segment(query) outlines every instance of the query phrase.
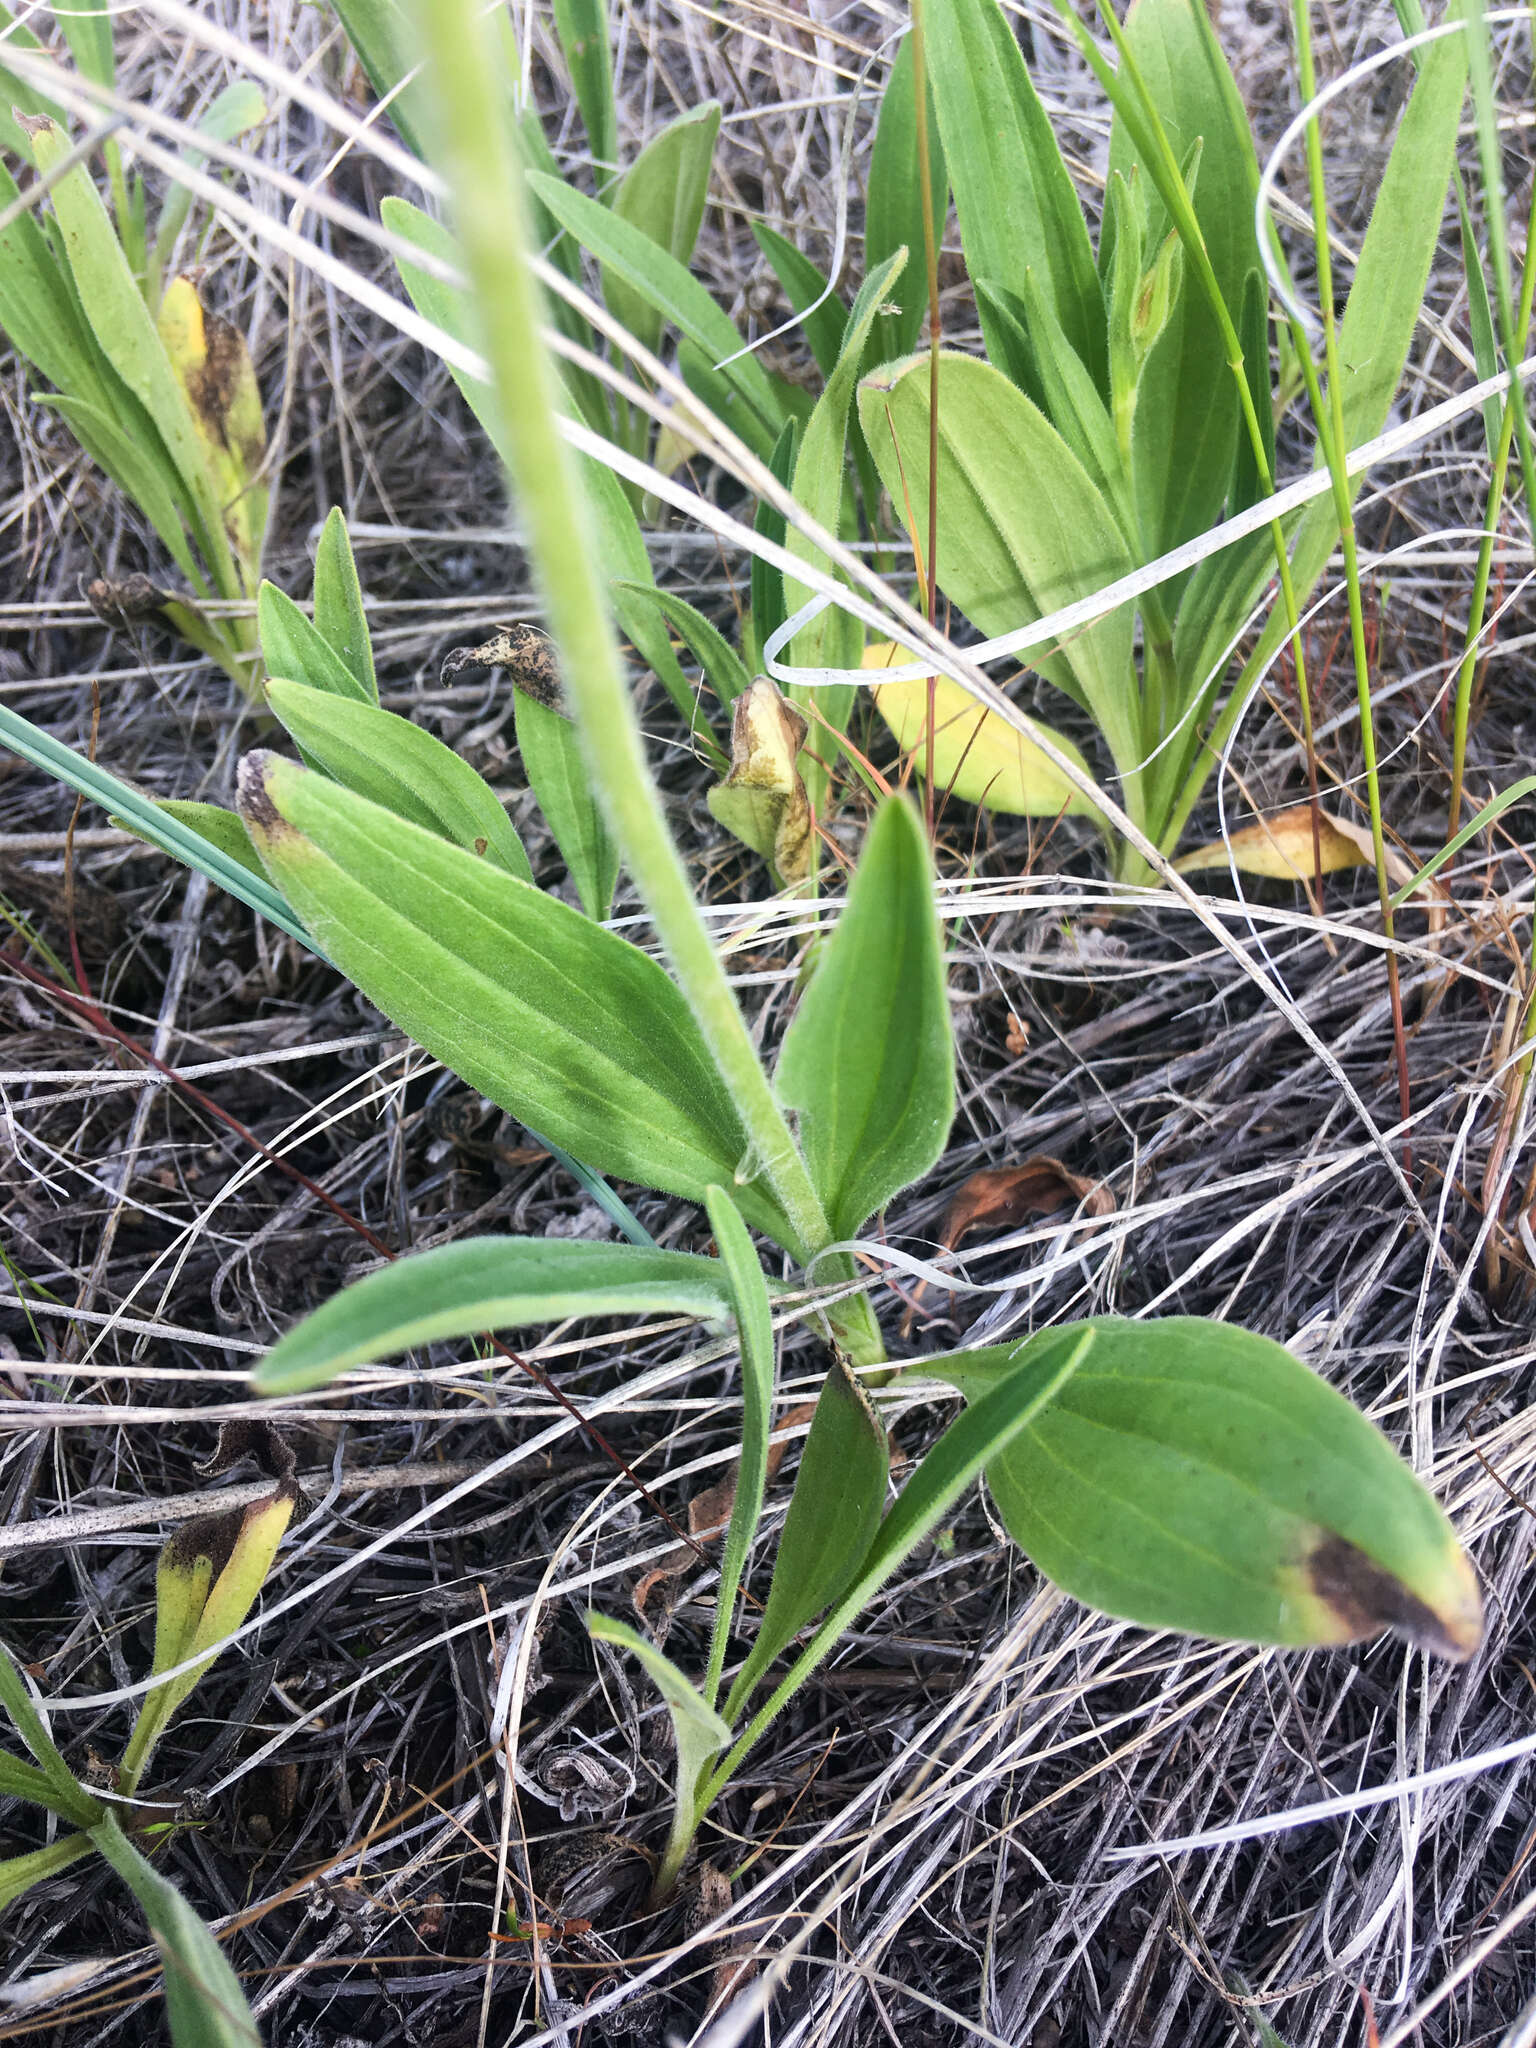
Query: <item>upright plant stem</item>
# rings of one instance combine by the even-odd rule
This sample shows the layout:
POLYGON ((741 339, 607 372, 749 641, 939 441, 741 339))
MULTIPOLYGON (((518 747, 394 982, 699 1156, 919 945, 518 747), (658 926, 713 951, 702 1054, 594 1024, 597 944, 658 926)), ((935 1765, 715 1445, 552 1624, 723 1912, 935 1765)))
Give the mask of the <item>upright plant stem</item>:
MULTIPOLYGON (((914 115, 929 313, 929 484, 924 613, 930 626, 934 623, 937 588, 937 567, 939 428, 939 388, 942 317, 937 274, 938 229, 933 210, 930 142, 928 125, 926 47, 922 0, 911 0, 913 63, 914 115)), ((927 679, 925 788, 926 823, 930 843, 934 835, 934 762, 936 710, 936 677, 927 679)))
POLYGON ((803 1161, 774 1096, 694 899, 685 869, 668 832, 623 671, 597 566, 598 554, 575 463, 558 429, 558 383, 542 339, 521 178, 508 138, 495 63, 477 0, 416 0, 415 13, 436 105, 438 155, 454 196, 454 212, 531 551, 588 766, 614 836, 741 1117, 753 1151, 745 1170, 764 1177, 793 1229, 802 1259, 830 1242, 830 1229, 803 1161))
MULTIPOLYGON (((1348 441, 1343 412, 1343 369, 1338 353, 1326 197, 1319 125, 1315 119, 1307 123, 1305 138, 1328 387, 1326 415, 1321 407, 1315 368, 1303 336, 1298 337, 1299 351, 1328 466, 1343 551, 1353 659, 1357 685, 1361 735, 1381 917, 1388 944, 1386 959, 1402 1119, 1410 1115, 1410 1096, 1397 957, 1393 948, 1394 920, 1387 867, 1371 700, 1370 658, 1366 643, 1353 505, 1347 471, 1348 441)), ((1292 0, 1302 103, 1317 96, 1307 0, 1292 0)))
MULTIPOLYGON (((1458 672, 1453 713, 1453 765, 1446 839, 1454 838, 1460 826, 1472 687, 1485 615, 1494 548, 1503 502, 1512 443, 1524 414, 1524 392, 1516 378, 1506 395, 1491 479, 1467 625, 1467 643, 1458 672)), ((1536 235, 1536 191, 1533 187, 1519 309, 1514 328, 1516 350, 1522 345, 1520 338, 1528 331, 1536 298, 1536 262, 1530 253, 1532 235, 1536 235)), ((1514 370, 1514 358, 1507 365, 1514 370)))

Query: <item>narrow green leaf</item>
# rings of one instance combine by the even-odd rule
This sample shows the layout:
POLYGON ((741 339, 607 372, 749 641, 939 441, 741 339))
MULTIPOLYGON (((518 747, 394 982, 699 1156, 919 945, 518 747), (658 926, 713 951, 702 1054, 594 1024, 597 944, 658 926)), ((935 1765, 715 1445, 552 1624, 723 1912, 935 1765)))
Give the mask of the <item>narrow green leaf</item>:
POLYGON ((313 593, 314 623, 317 632, 341 658, 370 701, 377 705, 378 693, 369 626, 345 518, 339 507, 333 507, 325 522, 316 551, 313 593))
MULTIPOLYGON (((100 1816, 99 1805, 78 1782, 50 1736, 23 1677, 8 1651, 0 1644, 0 1705, 38 1765, 38 1775, 49 1787, 46 1803, 77 1826, 88 1827, 100 1816)), ((17 1759, 6 1759, 16 1773, 26 1773, 26 1766, 17 1759)), ((29 1789, 20 1794, 25 1797, 39 1796, 29 1789)))
POLYGON ((575 1240, 480 1237, 402 1258, 343 1288, 286 1334, 253 1372, 252 1385, 263 1395, 290 1395, 322 1385, 356 1364, 381 1362, 421 1345, 573 1316, 596 1317, 652 1313, 720 1318, 731 1305, 730 1275, 720 1262, 689 1254, 575 1240))
POLYGON ((712 623, 680 596, 647 583, 617 583, 614 588, 630 593, 640 602, 652 604, 678 632, 700 664, 721 705, 728 706, 749 687, 751 677, 743 661, 712 623))
POLYGON ((430 123, 430 104, 419 77, 404 83, 419 61, 417 41, 407 10, 396 0, 331 0, 334 11, 378 99, 389 99, 388 118, 409 149, 420 158, 426 159, 426 129, 430 123))
MULTIPOLYGON (((681 992, 652 959, 572 908, 309 771, 257 753, 241 763, 241 812, 268 869, 335 964, 389 1017, 481 1092, 595 1169, 699 1201, 710 1184, 734 1185, 748 1149, 744 1132, 681 992)), ((789 1228, 771 1196, 747 1179, 737 1197, 747 1218, 778 1241, 789 1228)))
MULTIPOLYGON (((1182 164, 1199 145, 1199 176, 1191 181, 1193 208, 1222 296, 1235 324, 1242 318, 1245 280, 1260 260, 1254 234, 1254 204, 1259 174, 1251 134, 1241 98, 1201 0, 1137 0, 1126 19, 1125 38, 1154 102, 1175 157, 1182 164)), ((1236 390, 1214 313, 1190 272, 1142 373, 1135 417, 1134 464, 1145 559, 1152 559, 1209 527, 1219 515, 1230 482, 1241 424, 1236 390)), ((1129 175, 1139 153, 1118 112, 1111 133, 1110 172, 1129 175)), ((1259 414, 1269 411, 1267 334, 1261 354, 1265 387, 1259 414)), ((1142 165, 1142 177, 1151 178, 1154 166, 1142 165)))
MULTIPOLYGON (((1099 1317, 1091 1355, 1053 1402, 987 1466, 988 1486, 1009 1532, 1045 1574, 1088 1606, 1147 1625, 1220 1638, 1284 1644, 1343 1643, 1393 1628, 1451 1657, 1467 1657, 1481 1636, 1481 1606, 1475 1576, 1439 1506, 1381 1434, 1351 1405, 1283 1346, 1236 1328, 1188 1317, 1143 1322, 1099 1317)), ((923 1368, 976 1400, 1060 1334, 1052 1331, 1027 1343, 928 1360, 923 1368)))
POLYGON ((85 1833, 73 1833, 59 1838, 43 1848, 0 1859, 0 1913, 40 1882, 59 1873, 92 1851, 93 1845, 85 1833))
MULTIPOLYGON (((884 90, 869 163, 865 226, 865 270, 871 275, 903 247, 909 254, 900 306, 888 307, 872 333, 866 367, 909 354, 916 347, 926 308, 924 213, 917 142, 913 39, 909 34, 901 44, 884 90)), ((948 198, 948 174, 930 87, 928 129, 931 207, 936 241, 942 242, 948 198)))
POLYGON ((760 1263, 739 1212, 729 1195, 719 1187, 706 1190, 706 1206, 729 1286, 739 1335, 743 1408, 741 1443, 734 1498, 725 1542, 704 1694, 711 1707, 716 1702, 739 1589, 761 1514, 766 1485, 775 1376, 775 1352, 770 1299, 760 1263))
MULTIPOLYGON (((1052 1347, 1040 1347, 956 1418, 918 1465, 874 1535, 861 1564, 819 1628, 723 1762, 705 1790, 713 1798, 773 1718, 825 1659, 854 1618, 952 1508, 974 1481, 1048 1406, 1071 1380, 1095 1340, 1090 1327, 1068 1325, 1052 1347)), ((747 1696, 739 1683, 733 1698, 747 1696)))
POLYGON ((96 1848, 128 1886, 143 1911, 160 1954, 164 1973, 164 1992, 173 2048, 261 2048, 261 2037, 236 1976, 216 1939, 176 1888, 153 1868, 124 1834, 116 1818, 109 1814, 90 1834, 96 1848))
POLYGON ((735 358, 721 373, 754 415, 769 449, 782 422, 783 406, 754 354, 742 354, 742 337, 707 289, 642 230, 553 178, 530 172, 529 185, 552 214, 585 247, 687 338, 711 364, 735 358))
POLYGON ((98 353, 82 319, 79 304, 32 209, 18 206, 19 190, 8 170, 0 163, 0 211, 10 217, 0 233, 0 326, 14 347, 56 387, 108 413, 116 379, 98 353))
MULTIPOLYGON (((1276 475, 1273 396, 1271 392, 1268 287, 1263 272, 1256 267, 1249 272, 1244 282, 1237 328, 1244 355, 1244 370, 1262 433, 1267 471, 1272 480, 1276 475)), ((1232 516, 1259 502, 1263 492, 1249 433, 1237 430, 1235 462, 1228 511, 1232 516)))
POLYGON ((835 289, 828 290, 828 280, 816 264, 792 243, 764 222, 752 221, 752 231, 762 253, 767 258, 793 311, 800 320, 804 337, 824 378, 831 376, 840 353, 849 313, 835 289))
POLYGON ((83 1808, 77 1800, 70 1799, 67 1807, 61 1803, 61 1795, 48 1773, 0 1749, 0 1796, 16 1798, 46 1809, 62 1813, 78 1822, 83 1818, 83 1808))
MULTIPOLYGON (((779 569, 754 552, 750 574, 751 605, 749 670, 755 673, 762 668, 762 650, 774 633, 783 625, 788 615, 784 601, 783 575, 779 569)), ((798 421, 788 420, 778 436, 768 466, 776 481, 787 488, 792 484, 797 458, 800 429, 798 421)), ((754 532, 782 548, 787 541, 787 519, 765 499, 759 501, 754 518, 754 532)))
MULTIPOLYGON (((608 576, 643 583, 653 580, 650 561, 635 513, 616 475, 602 462, 583 459, 582 474, 608 576)), ((692 693, 653 609, 614 584, 614 609, 623 630, 686 720, 698 724, 692 693)), ((402 282, 418 312, 458 340, 468 340, 474 328, 464 290, 444 284, 403 260, 399 265, 402 282)), ((406 201, 390 196, 381 203, 381 218, 389 231, 443 261, 458 263, 460 252, 446 229, 406 201)), ((452 376, 504 462, 508 453, 487 386, 452 369, 452 376)))
MULTIPOLYGON (((235 80, 218 94, 198 123, 198 132, 215 142, 230 144, 265 121, 267 109, 260 90, 249 80, 235 80)), ((177 239, 189 214, 193 195, 190 185, 173 181, 169 186, 157 220, 150 279, 159 279, 171 259, 177 239)), ((189 170, 201 170, 207 159, 203 152, 188 148, 180 153, 189 170)))
MULTIPOLYGON (((20 115, 44 115, 64 127, 68 118, 58 104, 21 79, 20 75, 0 61, 0 150, 24 160, 31 153, 25 131, 19 124, 20 115)), ((46 59, 52 55, 46 46, 9 6, 0 5, 0 59, 10 50, 46 59)), ((28 14, 36 14, 36 9, 29 5, 28 14)))
POLYGON ((533 874, 521 841, 496 794, 472 768, 434 735, 379 706, 278 678, 268 685, 268 703, 310 761, 339 783, 526 882, 533 874))
MULTIPOLYGON (((238 588, 223 527, 223 509, 212 489, 199 437, 185 398, 103 204, 83 164, 77 164, 55 180, 49 192, 76 291, 93 335, 120 378, 151 417, 198 518, 197 541, 222 590, 238 588)), ((71 148, 68 133, 51 122, 39 121, 30 129, 33 160, 41 174, 55 173, 71 148)))
POLYGON ((526 774, 588 916, 600 921, 608 916, 618 871, 618 854, 595 798, 574 725, 569 719, 520 690, 516 692, 515 717, 518 745, 526 774))
POLYGON ((897 797, 882 804, 869 831, 847 902, 784 1039, 774 1083, 783 1105, 797 1116, 802 1148, 835 1237, 850 1237, 895 1194, 925 1173, 942 1153, 954 1112, 954 1060, 930 857, 920 821, 912 805, 897 797))
POLYGON ((376 689, 370 690, 339 651, 335 650, 293 600, 269 581, 264 580, 259 588, 257 612, 263 659, 268 675, 366 705, 376 705, 376 689))
POLYGON ((116 68, 113 41, 113 19, 118 10, 111 0, 71 0, 71 4, 57 8, 56 16, 77 67, 85 78, 111 89, 116 84, 116 68))
POLYGON ((616 171, 619 160, 618 134, 606 0, 554 0, 555 25, 598 174, 599 190, 605 183, 603 173, 616 171))
MULTIPOLYGON (((972 358, 947 353, 941 358, 939 386, 938 573, 940 586, 976 627, 989 637, 1004 634, 1103 587, 1135 566, 1113 514, 1083 467, 1045 416, 997 370, 972 358)), ((1062 653, 1034 658, 1043 675, 1090 708, 1123 774, 1144 758, 1132 666, 1133 607, 1125 606, 1076 634, 1062 653)), ((866 438, 901 517, 909 503, 924 529, 929 481, 929 368, 923 356, 889 368, 860 386, 859 402, 866 438)))
MULTIPOLYGON (((204 589, 204 578, 187 539, 190 510, 178 476, 158 436, 146 418, 142 436, 90 401, 65 393, 40 400, 66 422, 79 444, 148 519, 176 564, 196 592, 204 589)), ((125 389, 117 396, 130 400, 125 389)))
POLYGON ((764 1674, 803 1628, 842 1595, 861 1567, 884 1511, 889 1467, 889 1443, 866 1392, 841 1358, 836 1357, 819 1396, 777 1551, 769 1595, 750 1654, 733 1685, 723 1713, 732 1723, 764 1674))
MULTIPOLYGON (((823 529, 836 534, 842 515, 850 411, 858 378, 876 320, 907 259, 900 248, 867 278, 852 309, 838 361, 801 437, 792 486, 796 500, 823 529)), ((829 606, 795 637, 787 656, 792 665, 816 668, 853 669, 859 666, 864 640, 863 624, 836 606, 829 606)), ((827 736, 813 721, 803 764, 809 800, 816 815, 825 814, 831 751, 827 736)), ((845 731, 856 695, 852 685, 792 690, 796 699, 818 710, 835 731, 845 731)), ((830 574, 839 574, 825 555, 795 528, 786 537, 790 554, 830 574)), ((787 613, 794 613, 813 594, 808 586, 786 578, 784 600, 787 613)))
MULTIPOLYGON (((1464 38, 1454 35, 1432 45, 1426 52, 1376 197, 1339 332, 1338 355, 1344 371, 1343 404, 1346 446, 1354 448, 1380 434, 1401 380, 1443 220, 1466 77, 1464 38)), ((1175 626, 1175 655, 1180 674, 1202 678, 1211 672, 1273 571, 1273 556, 1258 548, 1230 549, 1200 565, 1175 626)), ((1292 550, 1292 571, 1298 602, 1304 605, 1338 539, 1338 526, 1331 494, 1323 496, 1301 516, 1292 550)), ((1243 702, 1288 633, 1283 610, 1276 605, 1248 660, 1236 698, 1243 702)), ((1207 778, 1214 757, 1200 743, 1200 719, 1184 748, 1185 808, 1207 778)))
POLYGON ((970 274, 1006 280, 1030 266, 1037 271, 1054 304, 1060 325, 1102 392, 1107 390, 1104 301, 1082 210, 1047 117, 1034 90, 1010 20, 995 0, 928 0, 926 43, 931 84, 970 274))
MULTIPOLYGON (((614 215, 639 229, 685 268, 691 260, 703 217, 722 109, 718 103, 710 100, 680 116, 652 138, 621 179, 611 201, 614 215)), ((644 346, 654 351, 661 335, 661 316, 652 303, 626 283, 619 273, 604 271, 603 293, 609 308, 644 346)))
POLYGON ((1086 471, 1117 518, 1129 550, 1137 551, 1140 541, 1132 489, 1109 412, 1091 376, 1061 330, 1050 302, 1032 271, 1024 271, 1020 297, 1025 310, 1033 373, 1039 384, 1043 411, 1086 471))

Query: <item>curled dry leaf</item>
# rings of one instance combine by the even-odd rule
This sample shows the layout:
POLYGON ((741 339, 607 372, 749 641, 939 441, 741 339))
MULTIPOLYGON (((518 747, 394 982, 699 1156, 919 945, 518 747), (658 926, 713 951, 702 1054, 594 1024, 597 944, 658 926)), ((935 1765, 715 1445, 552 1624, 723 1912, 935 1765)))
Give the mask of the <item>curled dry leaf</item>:
MULTIPOLYGON (((1303 804, 1262 819, 1222 839, 1211 841, 1180 858, 1174 865, 1179 873, 1234 867, 1245 873, 1277 880, 1309 882, 1315 873, 1311 807, 1303 804)), ((1369 828, 1321 810, 1319 841, 1322 870, 1325 874, 1358 867, 1374 867, 1374 855, 1369 828)), ((1386 857, 1388 876, 1395 888, 1410 881, 1415 870, 1396 849, 1388 847, 1386 857)))
POLYGON ((489 640, 475 646, 453 649, 440 664, 440 682, 447 683, 497 667, 506 669, 518 690, 539 704, 567 715, 562 682, 551 639, 536 627, 524 622, 498 629, 489 640))
MULTIPOLYGON (((985 1226, 997 1232, 1011 1228, 1031 1216, 1045 1214, 1069 1205, 1083 1204, 1090 1216, 1104 1216, 1113 1213, 1116 1203, 1105 1186, 1070 1171, 1059 1158, 1036 1154, 1017 1167, 979 1170, 966 1180, 951 1201, 940 1236, 941 1246, 952 1252, 974 1231, 985 1226)), ((926 1290, 926 1281, 917 1283, 902 1333, 909 1332, 915 1309, 926 1290)))
POLYGON ((769 860, 784 884, 804 883, 811 871, 815 824, 797 759, 808 730, 805 718, 766 677, 757 677, 734 703, 730 767, 723 781, 708 792, 709 808, 718 821, 748 846, 769 860))
MULTIPOLYGON (((928 753, 927 730, 931 686, 933 709, 933 776, 936 788, 947 790, 964 801, 1002 814, 1055 817, 1063 813, 1094 816, 1093 808, 1036 745, 995 712, 977 703, 960 685, 940 675, 933 679, 870 684, 870 694, 878 713, 917 772, 927 774, 928 753)), ((922 658, 896 643, 884 642, 866 647, 862 661, 866 670, 903 666, 922 658)), ((1038 729, 1090 779, 1088 763, 1068 738, 1043 724, 1038 729)))

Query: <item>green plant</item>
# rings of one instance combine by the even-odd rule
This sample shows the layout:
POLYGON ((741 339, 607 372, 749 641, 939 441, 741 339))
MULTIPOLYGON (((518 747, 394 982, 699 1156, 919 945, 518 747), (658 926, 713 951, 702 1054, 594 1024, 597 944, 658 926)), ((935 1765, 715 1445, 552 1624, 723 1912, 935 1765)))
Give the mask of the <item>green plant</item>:
POLYGON ((1373 1427, 1280 1345, 1218 1324, 1094 1319, 999 1349, 929 1359, 906 1369, 959 1388, 967 1402, 887 1507, 890 1453, 878 1405, 890 1376, 876 1320, 842 1245, 941 1156, 954 1106, 954 1060, 928 850, 916 813, 899 797, 878 806, 844 908, 821 947, 771 1074, 748 1037, 665 827, 605 616, 577 477, 562 444, 514 186, 473 0, 434 10, 430 46, 470 297, 589 772, 627 866, 649 905, 676 979, 634 947, 448 835, 323 774, 260 752, 241 765, 240 813, 269 876, 333 961, 394 1019, 485 1093, 603 1168, 703 1205, 719 1255, 519 1238, 472 1240, 402 1260, 344 1290, 280 1341, 254 1377, 266 1394, 300 1393, 354 1364, 485 1329, 658 1310, 735 1326, 742 1364, 743 1446, 714 1626, 701 1684, 621 1624, 595 1617, 593 1634, 632 1649, 656 1680, 677 1724, 678 1805, 657 1888, 675 1878, 702 1819, 774 1716, 829 1653, 849 1622, 983 1472, 1008 1528, 1060 1584, 1108 1612, 1203 1633, 1281 1643, 1345 1641, 1390 1626, 1455 1657, 1469 1654, 1482 1628, 1476 1579, 1436 1503, 1373 1427), (763 1510, 774 1371, 774 1296, 752 1244, 752 1228, 833 1284, 829 1299, 779 1299, 781 1312, 825 1317, 833 1347, 752 1645, 726 1686, 739 1590, 763 1510))
MULTIPOLYGON (((864 380, 858 396, 865 437, 895 503, 920 511, 937 492, 937 581, 958 610, 996 639, 1139 570, 1272 492, 1275 405, 1270 375, 1264 271, 1253 219, 1259 172, 1243 107, 1205 11, 1190 0, 1137 0, 1123 28, 1103 10, 1120 58, 1115 70, 1078 25, 1072 28, 1113 103, 1109 187, 1097 251, 1009 22, 995 0, 924 0, 932 47, 932 86, 989 361, 946 353, 939 366, 935 418, 926 357, 887 365, 864 380)), ((1467 57, 1459 37, 1427 49, 1377 197, 1330 362, 1318 428, 1341 481, 1333 501, 1207 560, 1087 626, 1039 661, 1042 674, 1090 714, 1113 757, 1127 811, 1161 850, 1171 851, 1220 751, 1350 515, 1343 453, 1380 429, 1402 374, 1450 181, 1467 57), (1264 630, 1218 714, 1229 655, 1278 560, 1286 602, 1264 630)), ((1299 328, 1287 363, 1311 362, 1299 328)), ((1122 874, 1142 871, 1129 846, 1118 855, 1122 874)))
POLYGON ((216 1940, 179 1892, 147 1859, 178 1824, 176 1805, 137 1799, 146 1769, 170 1721, 217 1656, 220 1644, 241 1627, 257 1597, 297 1505, 293 1453, 265 1423, 227 1424, 207 1471, 214 1474, 253 1454, 273 1483, 271 1494, 245 1507, 206 1515, 184 1524, 162 1550, 156 1578, 156 1628, 150 1685, 107 1793, 81 1782, 55 1745, 19 1669, 0 1646, 0 1705, 33 1761, 0 1750, 0 1791, 63 1820, 70 1829, 39 1849, 0 1859, 0 1906, 10 1905, 34 1886, 95 1852, 110 1864, 138 1901, 162 1959, 167 2013, 175 2048, 259 2048, 260 2036, 236 1976, 216 1940))
MULTIPOLYGON (((163 281, 187 218, 187 188, 173 184, 150 233, 143 178, 125 177, 115 140, 104 141, 111 205, 98 192, 63 111, 36 87, 25 58, 41 49, 32 34, 8 18, 0 78, 13 110, 0 110, 0 152, 35 172, 37 183, 21 193, 12 170, 0 162, 0 330, 48 387, 39 397, 150 523, 186 583, 185 592, 168 592, 146 577, 92 585, 91 599, 105 619, 120 621, 155 616, 221 666, 249 694, 258 687, 255 627, 248 610, 204 611, 204 604, 248 606, 255 595, 267 518, 266 443, 259 392, 243 335, 205 305, 190 275, 163 281)), ((91 4, 59 13, 82 79, 108 92, 115 87, 111 7, 91 4)), ((230 142, 262 121, 266 109, 256 88, 242 82, 223 91, 199 125, 211 142, 230 142)))

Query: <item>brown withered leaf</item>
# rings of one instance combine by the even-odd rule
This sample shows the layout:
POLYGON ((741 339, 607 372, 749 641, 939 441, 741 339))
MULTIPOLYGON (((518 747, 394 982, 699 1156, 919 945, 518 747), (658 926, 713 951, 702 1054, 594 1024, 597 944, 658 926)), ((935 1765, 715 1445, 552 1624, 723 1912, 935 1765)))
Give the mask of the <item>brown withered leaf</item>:
POLYGON ((488 640, 473 647, 456 648, 443 658, 438 675, 444 684, 496 667, 505 668, 517 689, 547 708, 568 716, 561 679, 552 641, 540 630, 524 621, 498 630, 488 640))
MULTIPOLYGON (((1032 1217, 1082 1203, 1093 1217, 1113 1214, 1116 1202, 1105 1186, 1076 1174, 1051 1155, 1034 1155, 1017 1167, 977 1170, 952 1198, 940 1236, 942 1246, 953 1253, 972 1232, 985 1227, 1000 1233, 1032 1217)), ((926 1291, 927 1282, 921 1280, 913 1291, 902 1334, 910 1331, 914 1310, 926 1291)))
POLYGON ((724 779, 707 793, 711 812, 731 833, 770 862, 784 885, 803 883, 810 874, 815 836, 808 796, 796 762, 809 728, 803 715, 766 677, 757 677, 734 703, 730 768, 724 779))
MULTIPOLYGON (((1262 819, 1222 839, 1205 843, 1174 863, 1178 873, 1235 867, 1241 872, 1278 880, 1308 882, 1315 873, 1311 807, 1302 804, 1262 819)), ((1369 828, 1324 810, 1319 812, 1321 865, 1324 874, 1374 865, 1374 853, 1369 828)), ((1394 888, 1403 886, 1415 872, 1400 852, 1389 846, 1386 853, 1387 874, 1394 888)))

